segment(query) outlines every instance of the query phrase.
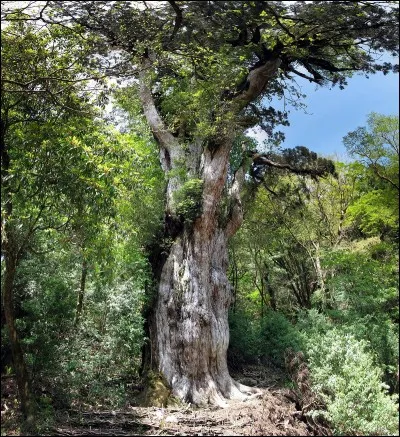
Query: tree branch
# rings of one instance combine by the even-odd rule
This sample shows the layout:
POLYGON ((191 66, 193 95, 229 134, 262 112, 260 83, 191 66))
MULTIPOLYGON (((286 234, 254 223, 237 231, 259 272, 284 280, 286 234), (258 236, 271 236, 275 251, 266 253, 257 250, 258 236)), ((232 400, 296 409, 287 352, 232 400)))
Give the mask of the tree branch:
POLYGON ((234 175, 234 181, 230 190, 230 199, 232 199, 233 204, 231 208, 229 219, 225 229, 228 238, 234 235, 241 225, 243 221, 243 208, 241 200, 241 189, 244 183, 245 173, 243 165, 241 165, 234 175))
POLYGON ((253 157, 253 162, 258 165, 262 164, 271 167, 288 170, 293 173, 300 175, 309 175, 312 177, 320 176, 321 177, 327 173, 326 169, 322 169, 322 170, 314 168, 303 168, 293 167, 292 165, 285 163, 280 163, 273 161, 266 156, 261 154, 254 154, 253 157))
POLYGON ((171 41, 172 41, 179 30, 182 24, 183 20, 183 16, 182 11, 178 6, 175 1, 171 0, 167 1, 172 7, 176 13, 176 17, 173 31, 169 39, 171 41))
POLYGON ((151 66, 151 62, 148 57, 144 56, 142 60, 141 67, 139 71, 139 97, 141 101, 145 117, 155 138, 159 144, 161 149, 161 164, 164 171, 169 171, 171 168, 171 159, 178 149, 178 143, 176 138, 166 127, 157 109, 150 89, 147 84, 148 76, 148 72, 151 66))
POLYGON ((239 103, 239 108, 242 109, 249 103, 259 97, 265 88, 267 84, 276 74, 281 63, 281 59, 276 56, 271 59, 261 66, 249 72, 246 83, 246 89, 233 100, 239 103))
POLYGON ((281 16, 280 18, 279 16, 271 6, 267 6, 266 9, 270 12, 271 12, 280 28, 283 29, 285 33, 291 37, 291 38, 296 39, 295 35, 280 21, 281 16))
POLYGON ((294 73, 299 76, 304 78, 319 85, 321 85, 323 78, 321 75, 316 76, 314 73, 313 76, 309 76, 297 70, 291 66, 288 66, 287 70, 294 73))
POLYGON ((379 172, 379 171, 376 165, 374 164, 372 164, 375 172, 379 178, 386 181, 396 189, 399 191, 399 185, 394 182, 388 177, 379 172))

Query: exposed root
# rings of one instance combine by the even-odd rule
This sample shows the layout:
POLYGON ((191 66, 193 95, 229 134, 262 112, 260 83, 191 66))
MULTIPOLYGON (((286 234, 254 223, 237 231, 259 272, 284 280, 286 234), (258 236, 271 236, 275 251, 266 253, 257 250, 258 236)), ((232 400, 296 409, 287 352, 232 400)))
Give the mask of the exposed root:
POLYGON ((231 401, 228 408, 220 409, 211 408, 193 409, 189 407, 161 408, 129 408, 124 411, 98 411, 69 413, 67 421, 59 422, 50 435, 117 435, 121 436, 130 435, 244 435, 306 436, 312 435, 304 422, 297 417, 294 404, 288 401, 282 394, 266 391, 261 399, 250 399, 245 403, 231 401))
POLYGON ((223 384, 219 384, 210 379, 205 387, 197 388, 187 385, 181 385, 179 390, 172 390, 172 394, 186 403, 190 405, 194 405, 198 407, 205 407, 210 406, 220 408, 227 408, 229 405, 229 401, 246 401, 257 398, 262 396, 263 392, 261 389, 244 385, 236 381, 229 376, 228 383, 223 384))
POLYGON ((232 381, 235 387, 242 393, 249 395, 253 395, 257 394, 262 395, 262 390, 258 388, 254 387, 247 386, 240 383, 232 379, 232 381))

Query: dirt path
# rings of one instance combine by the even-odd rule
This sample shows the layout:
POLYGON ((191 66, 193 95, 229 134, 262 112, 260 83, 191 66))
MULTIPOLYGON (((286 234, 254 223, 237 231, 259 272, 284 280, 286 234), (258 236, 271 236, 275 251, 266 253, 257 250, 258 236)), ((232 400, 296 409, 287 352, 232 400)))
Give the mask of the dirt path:
MULTIPOLYGON (((296 405, 290 398, 290 391, 283 387, 284 375, 275 370, 255 366, 244 369, 240 374, 234 375, 240 382, 255 385, 261 389, 261 393, 244 401, 229 401, 226 409, 207 408, 197 409, 189 406, 165 408, 147 408, 130 405, 121 410, 57 411, 55 424, 41 435, 73 436, 84 435, 116 436, 153 435, 171 436, 178 435, 222 435, 245 436, 266 435, 277 436, 281 435, 306 436, 314 434, 302 419, 301 412, 296 411, 296 405)), ((10 392, 13 380, 2 380, 2 420, 11 413, 8 406, 14 394, 10 392)), ((7 433, 7 435, 20 435, 17 433, 7 433)), ((18 420, 14 411, 14 422, 18 420)))
POLYGON ((63 417, 59 417, 59 425, 52 429, 52 435, 102 435, 117 436, 140 435, 231 435, 235 436, 268 435, 274 436, 283 435, 303 436, 312 435, 304 422, 300 420, 299 415, 294 406, 279 390, 273 390, 263 389, 262 396, 241 402, 230 402, 228 408, 220 409, 161 408, 130 407, 124 410, 112 411, 96 411, 80 413, 64 413, 63 417))

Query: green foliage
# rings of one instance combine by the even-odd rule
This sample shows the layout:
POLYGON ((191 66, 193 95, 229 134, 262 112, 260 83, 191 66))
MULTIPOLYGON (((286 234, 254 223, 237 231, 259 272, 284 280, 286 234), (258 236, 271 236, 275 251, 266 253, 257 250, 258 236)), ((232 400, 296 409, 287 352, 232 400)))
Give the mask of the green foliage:
POLYGON ((230 311, 229 316, 230 340, 228 352, 228 360, 233 367, 238 367, 247 362, 254 362, 259 358, 260 354, 259 345, 260 341, 259 332, 259 320, 250 317, 243 311, 238 311, 234 313, 230 311))
MULTIPOLYGON (((20 247, 21 259, 16 273, 15 294, 17 325, 22 341, 29 371, 34 376, 33 385, 34 392, 49 391, 57 407, 65 408, 72 402, 86 401, 117 405, 124 402, 125 386, 117 380, 136 377, 140 359, 140 350, 144 340, 142 312, 145 282, 151 280, 143 249, 144 243, 156 233, 160 223, 163 183, 153 142, 141 140, 128 133, 123 134, 86 114, 78 114, 40 100, 33 90, 26 101, 33 106, 29 111, 20 100, 13 108, 18 114, 8 111, 10 93, 1 103, 6 116, 20 117, 21 123, 8 117, 9 127, 4 138, 9 156, 6 184, 2 184, 2 206, 8 226, 14 230, 15 244, 20 247), (83 298, 83 311, 79 326, 74 326, 83 259, 88 270, 83 298)), ((47 70, 54 60, 46 56, 40 62, 48 62, 47 70)), ((26 73, 26 82, 31 79, 27 71, 15 69, 19 73, 26 73)), ((68 90, 72 93, 77 90, 69 85, 68 90)), ((58 88, 53 91, 67 96, 58 88)), ((4 45, 8 49, 9 40, 5 40, 4 45)))
POLYGON ((367 121, 368 127, 360 127, 356 130, 348 133, 342 140, 350 154, 366 166, 369 173, 369 189, 361 195, 359 199, 349 207, 347 221, 355 223, 366 236, 378 235, 382 237, 389 236, 392 240, 398 238, 399 216, 399 121, 398 116, 387 116, 371 112, 367 121))
POLYGON ((396 372, 399 355, 398 341, 399 337, 398 326, 398 277, 396 272, 398 261, 397 257, 393 256, 394 250, 389 244, 370 241, 370 245, 364 245, 363 249, 348 251, 343 250, 331 252, 325 261, 331 273, 327 286, 329 290, 331 309, 327 313, 343 330, 361 341, 367 341, 376 363, 385 373, 385 380, 393 387, 396 382, 396 372))
MULTIPOLYGON (((288 92, 295 97, 303 97, 292 83, 296 76, 305 77, 300 68, 305 68, 308 79, 320 85, 337 84, 343 88, 354 70, 369 73, 379 71, 387 72, 395 70, 395 66, 361 49, 356 42, 362 39, 372 49, 398 51, 396 6, 392 4, 386 8, 375 3, 373 8, 356 2, 335 5, 328 3, 283 4, 279 2, 198 2, 189 1, 179 3, 172 9, 168 3, 160 3, 155 7, 141 8, 134 2, 121 2, 109 11, 103 2, 92 3, 88 14, 84 4, 60 3, 52 5, 55 14, 65 22, 79 22, 88 34, 101 35, 102 40, 97 42, 97 50, 102 60, 106 57, 108 43, 117 49, 120 57, 114 69, 119 77, 137 77, 143 53, 148 53, 152 64, 148 76, 148 85, 152 92, 156 106, 167 127, 181 139, 207 139, 223 136, 235 130, 242 132, 257 124, 267 131, 271 142, 279 142, 283 136, 272 132, 276 126, 285 122, 286 114, 264 106, 265 99, 281 98, 288 92), (251 97, 252 105, 248 105, 243 91, 248 90, 247 74, 276 57, 282 59, 279 76, 271 78, 267 86, 251 97), (184 25, 179 15, 184 12, 184 25), (240 94, 244 99, 236 99, 240 94)), ((133 124, 140 124, 137 117, 133 124)))
POLYGON ((285 351, 290 348, 295 351, 301 350, 302 342, 301 338, 297 330, 284 315, 271 310, 267 311, 263 318, 250 318, 248 314, 242 310, 235 313, 231 312, 229 317, 230 333, 230 343, 229 356, 233 364, 240 364, 260 360, 264 362, 268 362, 281 367, 285 367, 285 351))
MULTIPOLYGON (((368 141, 363 146, 369 146, 368 152, 380 152, 379 156, 368 155, 376 161, 362 159, 348 164, 334 163, 338 175, 314 181, 287 175, 282 177, 272 170, 265 175, 264 180, 267 190, 256 192, 255 200, 247 214, 244 225, 231 242, 231 277, 235 287, 235 313, 230 316, 232 334, 230 354, 230 364, 249 362, 265 357, 282 364, 282 352, 288 347, 303 351, 310 369, 312 388, 326 403, 326 411, 310 413, 326 417, 336 435, 398 435, 397 397, 391 394, 398 391, 397 377, 399 354, 398 302, 398 192, 393 184, 398 178, 395 152, 389 157, 390 141, 397 141, 392 117, 388 120, 375 114, 369 119, 374 121, 373 135, 365 131, 359 132, 353 139, 368 141), (297 323, 291 325, 277 317, 269 317, 272 295, 280 314, 285 314, 297 323), (299 291, 310 297, 308 310, 297 297, 299 291), (387 144, 382 150, 377 146, 387 144), (266 312, 266 317, 261 317, 262 311, 266 312)), ((300 159, 295 150, 288 158, 300 159)))
POLYGON ((349 206, 346 220, 346 224, 353 223, 358 226, 363 233, 367 236, 379 235, 383 236, 391 230, 398 228, 398 214, 396 213, 398 206, 398 201, 391 191, 387 190, 371 190, 351 205, 349 206))
MULTIPOLYGON (((343 314, 348 312, 355 313, 360 316, 371 314, 379 314, 387 312, 390 308, 388 305, 395 301, 398 294, 398 278, 396 274, 397 257, 392 255, 390 259, 386 259, 384 264, 381 260, 371 258, 369 251, 376 253, 376 247, 373 243, 369 248, 367 245, 367 250, 343 250, 332 251, 325 259, 326 267, 330 272, 330 277, 327 284, 330 290, 331 300, 331 305, 341 310, 343 314)), ((382 244, 379 245, 380 250, 383 250, 382 244)), ((390 253, 395 254, 393 247, 390 253)))
POLYGON ((131 246, 132 240, 123 245, 112 248, 112 258, 107 258, 107 267, 98 259, 96 265, 92 262, 87 281, 82 318, 78 328, 74 326, 76 298, 76 290, 79 286, 80 263, 78 256, 71 256, 70 250, 47 254, 40 260, 34 257, 24 261, 19 272, 18 288, 21 294, 23 313, 18 320, 19 331, 22 335, 28 365, 34 376, 34 390, 46 389, 50 394, 56 408, 64 408, 82 402, 98 403, 111 406, 122 406, 126 400, 126 382, 136 377, 140 363, 142 346, 144 341, 142 310, 145 300, 144 291, 150 276, 147 262, 140 248, 131 246), (124 265, 129 258, 131 266, 124 265))
MULTIPOLYGON (((9 17, 17 20, 2 28, 2 181, 2 214, 9 244, 16 247, 19 262, 16 274, 14 300, 18 326, 35 389, 51 388, 52 398, 41 397, 43 415, 51 416, 55 399, 103 405, 124 405, 125 382, 136 376, 144 340, 142 311, 152 279, 143 248, 158 235, 163 211, 164 180, 158 164, 157 148, 141 118, 136 84, 117 93, 117 103, 135 119, 120 133, 106 125, 100 109, 106 101, 99 65, 106 66, 110 34, 119 58, 113 72, 120 76, 136 76, 146 51, 150 65, 147 83, 160 116, 188 154, 190 144, 198 142, 199 148, 260 123, 274 143, 282 138, 272 132, 277 123, 286 123, 285 114, 262 106, 264 98, 281 97, 293 90, 291 80, 303 66, 317 84, 329 81, 343 87, 350 70, 390 72, 392 65, 374 60, 353 41, 364 41, 370 49, 398 51, 394 7, 347 2, 180 2, 135 9, 133 2, 119 2, 111 9, 103 2, 92 2, 89 11, 85 2, 56 2, 47 5, 48 22, 65 12, 65 25, 32 26, 21 12, 9 17), (268 77, 268 84, 248 99, 239 99, 251 88, 248 74, 275 57, 281 58, 278 77, 268 77), (79 325, 75 305, 78 292, 82 292, 83 308, 79 325), (87 266, 86 284, 81 281, 83 265, 87 266), (184 10, 183 26, 176 8, 184 10)), ((393 324, 397 283, 392 277, 394 261, 386 254, 394 249, 376 245, 370 256, 331 250, 341 242, 343 221, 369 235, 395 233, 398 222, 394 192, 399 160, 390 148, 396 144, 395 120, 373 115, 369 118, 370 132, 361 128, 348 138, 352 154, 367 157, 361 168, 347 167, 337 179, 319 183, 288 175, 278 180, 275 170, 266 175, 267 194, 259 194, 247 228, 237 241, 246 242, 237 252, 244 255, 236 271, 237 311, 231 314, 231 350, 241 361, 263 359, 282 366, 286 348, 307 350, 316 387, 327 400, 328 414, 338 432, 395 433, 393 418, 394 404, 381 387, 382 372, 392 377, 399 350, 394 346, 398 336, 393 324), (311 303, 324 308, 324 315, 309 311, 299 323, 303 335, 281 314, 267 309, 275 292, 277 307, 287 314, 311 303), (368 183, 358 183, 367 173, 368 183), (364 396, 367 407, 358 401, 364 396)), ((198 178, 186 180, 189 156, 167 175, 183 185, 174 195, 175 212, 189 225, 201 214, 203 181, 198 178)), ((301 147, 282 153, 288 163, 322 167, 334 173, 330 162, 301 147)), ((230 156, 231 173, 238 169, 245 151, 253 147, 249 140, 239 136, 230 156)), ((171 153, 173 166, 182 162, 171 153)))
POLYGON ((137 376, 141 356, 140 352, 144 341, 142 316, 141 311, 144 299, 144 290, 130 281, 122 284, 115 283, 107 285, 107 293, 101 290, 92 289, 87 298, 86 316, 83 321, 79 331, 73 338, 72 342, 62 348, 64 355, 61 361, 61 373, 65 377, 62 385, 75 402, 88 402, 92 404, 99 403, 110 406, 123 406, 126 400, 126 383, 137 376))
POLYGON ((318 412, 326 417, 332 425, 336 435, 398 435, 398 418, 396 396, 389 396, 387 392, 388 386, 382 384, 382 370, 376 365, 367 343, 363 340, 357 340, 354 336, 343 331, 339 328, 332 328, 328 330, 319 332, 314 325, 316 313, 308 312, 308 323, 312 328, 303 331, 314 390, 326 403, 327 411, 318 412))
POLYGON ((175 210, 177 215, 182 216, 185 222, 190 223, 194 221, 198 217, 201 215, 202 196, 203 188, 203 180, 199 179, 191 179, 186 182, 183 185, 179 190, 174 193, 175 210))
POLYGON ((51 368, 57 368, 59 358, 55 351, 60 342, 64 340, 72 327, 75 305, 75 295, 71 292, 76 287, 75 274, 73 273, 74 263, 69 254, 61 250, 51 257, 45 256, 26 256, 20 263, 15 284, 15 303, 18 332, 21 336, 27 361, 34 377, 40 379, 41 375, 46 374, 51 368))
POLYGON ((291 349, 294 351, 302 350, 302 342, 298 331, 284 315, 275 311, 269 310, 261 320, 260 332, 261 342, 260 348, 262 356, 270 360, 275 364, 284 367, 284 359, 286 350, 291 349))
POLYGON ((67 30, 63 26, 51 25, 37 27, 27 20, 27 15, 18 13, 1 29, 2 39, 1 53, 2 57, 2 84, 1 114, 4 125, 3 135, 7 136, 16 129, 20 128, 22 123, 45 123, 56 122, 58 127, 62 127, 64 120, 74 113, 83 119, 96 115, 97 109, 93 104, 104 100, 105 81, 96 68, 98 63, 94 60, 88 61, 96 36, 88 36, 80 39, 74 32, 79 32, 79 26, 73 26, 67 30), (94 87, 86 86, 90 77, 94 87))
POLYGON ((367 124, 368 127, 360 127, 356 130, 348 133, 344 138, 343 141, 347 149, 352 156, 357 158, 366 165, 370 167, 373 173, 385 183, 398 190, 399 160, 399 120, 398 116, 394 116, 372 113, 368 115, 367 124))
MULTIPOLYGON (((258 145, 255 139, 245 135, 238 135, 233 142, 232 148, 230 153, 229 166, 229 170, 231 178, 243 163, 244 159, 245 160, 250 162, 250 157, 246 156, 248 152, 256 150, 258 145)), ((244 165, 244 168, 248 168, 250 165, 244 165)))

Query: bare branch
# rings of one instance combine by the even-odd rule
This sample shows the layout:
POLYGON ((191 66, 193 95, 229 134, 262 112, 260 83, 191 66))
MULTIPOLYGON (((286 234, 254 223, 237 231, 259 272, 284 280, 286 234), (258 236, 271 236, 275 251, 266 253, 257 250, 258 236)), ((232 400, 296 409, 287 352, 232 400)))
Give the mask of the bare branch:
POLYGON ((178 6, 175 1, 171 0, 167 1, 172 7, 176 13, 176 17, 173 31, 170 37, 170 41, 172 41, 179 30, 182 24, 183 20, 183 16, 182 11, 178 6))
POLYGON ((309 76, 297 70, 291 66, 290 66, 286 68, 288 69, 287 70, 296 74, 297 75, 317 84, 321 85, 323 78, 321 75, 315 76, 317 75, 309 76))

